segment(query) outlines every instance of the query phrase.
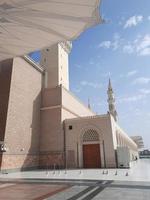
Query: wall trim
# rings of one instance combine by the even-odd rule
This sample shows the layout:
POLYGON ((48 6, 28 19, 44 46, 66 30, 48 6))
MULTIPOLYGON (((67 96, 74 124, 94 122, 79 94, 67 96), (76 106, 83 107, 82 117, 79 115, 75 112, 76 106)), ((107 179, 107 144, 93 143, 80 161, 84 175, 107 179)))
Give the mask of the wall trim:
POLYGON ((36 62, 31 58, 28 56, 26 55, 22 57, 24 60, 30 64, 37 70, 43 74, 45 70, 43 69, 45 68, 41 67, 38 63, 34 63, 36 62))
POLYGON ((41 108, 40 110, 42 111, 46 110, 50 110, 59 108, 63 107, 60 105, 56 105, 54 106, 50 106, 41 108))
POLYGON ((80 118, 82 117, 78 115, 69 109, 62 105, 61 108, 69 112, 79 118, 80 118))
POLYGON ((79 118, 80 118, 82 117, 78 115, 74 112, 69 109, 63 105, 57 105, 53 106, 50 106, 44 107, 40 109, 42 111, 56 109, 58 108, 66 110, 68 112, 69 112, 75 116, 79 118))

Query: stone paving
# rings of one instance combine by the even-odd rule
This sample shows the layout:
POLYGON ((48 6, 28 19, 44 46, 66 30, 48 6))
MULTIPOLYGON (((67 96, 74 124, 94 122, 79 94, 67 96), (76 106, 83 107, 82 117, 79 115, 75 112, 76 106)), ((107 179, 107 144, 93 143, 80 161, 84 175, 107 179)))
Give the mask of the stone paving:
POLYGON ((124 169, 118 169, 116 175, 116 169, 84 170, 70 170, 66 171, 62 170, 52 171, 40 171, 20 172, 5 174, 0 174, 0 200, 11 200, 15 199, 22 200, 59 200, 121 200, 150 200, 150 160, 141 160, 137 163, 134 163, 131 169, 128 170, 124 169))
POLYGON ((66 185, 57 185, 41 184, 31 183, 33 184, 27 183, 22 183, 20 184, 16 182, 17 183, 10 184, 6 183, 0 184, 0 200, 36 200, 40 200, 45 199, 50 196, 53 195, 69 187, 66 185))
POLYGON ((95 185, 87 186, 74 186, 60 193, 54 195, 51 197, 45 199, 48 200, 122 200, 120 199, 127 200, 149 200, 150 198, 150 184, 149 186, 139 185, 140 184, 134 185, 128 183, 130 182, 124 182, 121 186, 115 182, 112 183, 111 181, 104 181, 101 183, 96 183, 95 185))
POLYGON ((150 184, 142 184, 138 182, 134 182, 134 184, 130 182, 125 181, 121 184, 117 181, 113 181, 103 180, 99 181, 95 180, 92 181, 88 180, 82 180, 78 181, 74 180, 70 181, 71 180, 64 180, 65 184, 62 184, 63 180, 57 181, 53 180, 53 183, 48 181, 43 184, 39 182, 37 184, 36 180, 29 180, 24 183, 25 180, 18 181, 14 182, 14 180, 8 181, 7 179, 7 183, 0 184, 0 200, 121 200, 119 199, 128 200, 150 200, 150 184))
POLYGON ((66 170, 68 171, 62 170, 47 170, 49 171, 43 170, 37 170, 33 171, 19 172, 4 174, 0 174, 0 178, 14 178, 23 179, 27 178, 27 179, 31 178, 36 179, 83 179, 87 180, 85 179, 91 180, 89 179, 106 180, 112 180, 137 181, 141 181, 150 182, 150 159, 143 159, 132 163, 132 167, 129 169, 104 169, 106 170, 100 169, 92 169, 86 170, 88 169, 76 170, 66 170), (116 174, 117 171, 117 176, 116 174))

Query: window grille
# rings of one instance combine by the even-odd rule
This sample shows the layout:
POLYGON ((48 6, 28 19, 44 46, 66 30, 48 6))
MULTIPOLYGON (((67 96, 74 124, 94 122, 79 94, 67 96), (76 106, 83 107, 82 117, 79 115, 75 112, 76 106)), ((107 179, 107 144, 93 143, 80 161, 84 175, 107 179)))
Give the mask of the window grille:
POLYGON ((92 130, 94 129, 90 129, 86 131, 83 136, 83 142, 95 141, 99 141, 99 136, 97 132, 98 131, 92 130))

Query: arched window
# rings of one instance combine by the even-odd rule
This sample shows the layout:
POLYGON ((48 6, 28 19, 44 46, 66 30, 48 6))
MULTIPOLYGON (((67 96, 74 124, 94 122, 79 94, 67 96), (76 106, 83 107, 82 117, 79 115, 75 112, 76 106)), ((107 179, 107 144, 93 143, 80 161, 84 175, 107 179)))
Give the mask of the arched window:
POLYGON ((96 130, 92 129, 90 129, 86 131, 83 136, 83 142, 88 142, 93 141, 91 142, 99 141, 99 136, 96 130))

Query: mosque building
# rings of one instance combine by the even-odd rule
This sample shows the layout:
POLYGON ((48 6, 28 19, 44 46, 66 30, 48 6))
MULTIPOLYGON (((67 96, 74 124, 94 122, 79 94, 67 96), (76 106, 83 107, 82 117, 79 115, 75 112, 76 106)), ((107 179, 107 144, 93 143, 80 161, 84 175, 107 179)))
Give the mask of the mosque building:
POLYGON ((69 77, 68 68, 69 70, 68 56, 73 45, 69 42, 63 42, 41 51, 41 60, 40 64, 35 63, 29 56, 18 57, 0 62, 0 170, 22 170, 57 166, 64 168, 113 168, 118 167, 117 149, 122 147, 128 149, 130 161, 135 159, 138 155, 137 146, 133 141, 119 126, 117 120, 117 113, 115 107, 115 100, 113 90, 110 79, 108 87, 108 99, 109 113, 102 115, 97 115, 91 110, 90 103, 87 107, 69 91, 69 77))

